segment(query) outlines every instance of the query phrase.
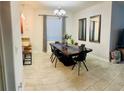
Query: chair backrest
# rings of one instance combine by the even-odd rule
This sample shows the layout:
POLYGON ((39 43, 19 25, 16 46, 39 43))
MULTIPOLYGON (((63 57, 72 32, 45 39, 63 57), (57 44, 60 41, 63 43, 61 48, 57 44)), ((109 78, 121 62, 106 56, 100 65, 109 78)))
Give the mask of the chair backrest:
POLYGON ((85 44, 81 44, 79 47, 81 51, 84 51, 85 49, 85 44))
POLYGON ((73 44, 77 46, 78 46, 78 45, 77 41, 76 43, 73 44))
POLYGON ((81 61, 86 60, 87 52, 85 51, 81 51, 77 57, 76 56, 76 60, 81 61))
POLYGON ((80 47, 84 48, 85 46, 85 44, 81 44, 80 47))
POLYGON ((59 44, 60 42, 59 41, 55 41, 55 44, 59 44))

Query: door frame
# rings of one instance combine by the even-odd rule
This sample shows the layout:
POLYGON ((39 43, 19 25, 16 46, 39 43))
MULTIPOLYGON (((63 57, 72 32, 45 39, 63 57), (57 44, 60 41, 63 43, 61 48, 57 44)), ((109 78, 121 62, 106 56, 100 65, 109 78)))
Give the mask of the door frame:
POLYGON ((6 90, 6 85, 5 72, 5 63, 4 65, 5 61, 4 54, 5 53, 4 48, 3 41, 4 43, 3 39, 2 28, 1 19, 1 15, 0 18, 0 56, 1 54, 0 59, 0 66, 1 72, 2 86, 2 90, 6 90))

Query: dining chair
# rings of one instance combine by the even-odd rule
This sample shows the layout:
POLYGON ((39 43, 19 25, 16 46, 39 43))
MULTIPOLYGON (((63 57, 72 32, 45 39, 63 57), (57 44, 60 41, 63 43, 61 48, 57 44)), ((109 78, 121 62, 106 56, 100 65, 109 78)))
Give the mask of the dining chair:
POLYGON ((85 47, 85 44, 81 44, 80 46, 85 47))
POLYGON ((55 59, 55 55, 54 50, 55 48, 50 44, 51 51, 52 53, 50 57, 52 63, 53 63, 55 59))
POLYGON ((78 46, 78 43, 76 42, 75 41, 74 45, 78 46))
POLYGON ((63 54, 57 49, 50 44, 52 54, 51 55, 50 57, 52 64, 55 60, 55 67, 56 69, 56 65, 59 59, 60 62, 63 56, 63 54))
POLYGON ((55 41, 55 44, 59 44, 60 42, 59 41, 55 41))
POLYGON ((83 63, 83 64, 87 71, 88 71, 88 69, 85 63, 86 63, 86 59, 87 53, 86 51, 81 51, 78 55, 73 57, 73 59, 76 64, 73 65, 72 69, 72 71, 77 63, 78 65, 78 75, 80 75, 80 71, 81 63, 83 63))
POLYGON ((63 55, 58 49, 54 49, 55 59, 55 69, 58 61, 58 60, 61 61, 61 60, 63 56, 63 55))
POLYGON ((80 50, 83 51, 85 50, 85 44, 81 44, 79 47, 80 50))

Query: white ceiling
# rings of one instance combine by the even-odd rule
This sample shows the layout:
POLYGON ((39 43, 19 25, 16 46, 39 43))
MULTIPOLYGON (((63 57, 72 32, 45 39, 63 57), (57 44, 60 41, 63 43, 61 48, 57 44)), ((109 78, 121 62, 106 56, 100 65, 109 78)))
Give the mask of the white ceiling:
POLYGON ((34 7, 39 6, 37 7, 41 8, 39 7, 44 8, 42 7, 53 10, 59 8, 60 7, 66 10, 67 11, 75 12, 81 9, 84 9, 88 7, 92 6, 101 2, 102 1, 37 1, 29 2, 31 1, 27 1, 25 2, 21 2, 21 4, 23 4, 30 5, 34 7))
POLYGON ((83 8, 81 9, 86 8, 91 6, 97 3, 99 3, 94 1, 94 2, 89 1, 91 2, 85 1, 50 1, 52 2, 48 1, 46 2, 40 2, 41 4, 50 8, 51 9, 55 9, 60 7, 66 10, 73 11, 77 11, 81 8, 83 8))

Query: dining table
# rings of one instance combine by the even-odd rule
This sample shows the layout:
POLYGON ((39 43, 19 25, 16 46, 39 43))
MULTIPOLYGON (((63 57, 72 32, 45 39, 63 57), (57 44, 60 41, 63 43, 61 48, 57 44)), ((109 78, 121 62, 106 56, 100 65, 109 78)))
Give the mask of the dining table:
POLYGON ((68 45, 70 44, 66 45, 68 44, 58 43, 50 43, 50 45, 54 47, 56 49, 60 51, 63 55, 64 56, 62 60, 60 60, 64 65, 69 66, 75 64, 74 60, 73 62, 73 57, 77 55, 82 51, 86 52, 87 53, 91 52, 93 50, 89 48, 86 48, 86 46, 83 50, 79 47, 81 46, 73 45, 68 45))

